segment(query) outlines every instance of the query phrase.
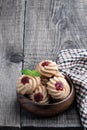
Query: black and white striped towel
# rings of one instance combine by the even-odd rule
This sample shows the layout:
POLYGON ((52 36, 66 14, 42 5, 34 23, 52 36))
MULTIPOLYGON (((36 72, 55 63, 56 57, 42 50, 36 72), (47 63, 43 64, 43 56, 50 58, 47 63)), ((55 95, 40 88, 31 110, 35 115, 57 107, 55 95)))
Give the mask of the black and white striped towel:
POLYGON ((76 97, 77 105, 79 112, 81 121, 84 128, 87 128, 87 49, 67 49, 60 51, 60 52, 58 56, 57 62, 59 66, 59 70, 62 71, 62 72, 68 74, 71 79, 76 89, 76 97))

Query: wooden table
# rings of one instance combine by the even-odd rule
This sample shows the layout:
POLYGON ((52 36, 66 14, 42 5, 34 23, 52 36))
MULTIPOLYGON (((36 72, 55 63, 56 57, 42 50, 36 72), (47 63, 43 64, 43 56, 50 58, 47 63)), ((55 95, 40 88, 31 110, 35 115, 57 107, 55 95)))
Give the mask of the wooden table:
POLYGON ((23 110, 17 102, 16 91, 16 82, 17 78, 21 75, 21 68, 28 68, 33 69, 37 63, 43 59, 51 59, 55 61, 57 60, 58 54, 61 49, 74 48, 87 48, 87 0, 0 0, 0 130, 5 129, 9 129, 15 130, 22 129, 22 130, 31 128, 40 130, 42 127, 42 130, 45 128, 56 129, 60 130, 66 128, 72 130, 73 128, 77 130, 77 128, 80 130, 82 128, 77 110, 74 103, 68 110, 57 116, 49 118, 45 118, 37 117, 23 110))

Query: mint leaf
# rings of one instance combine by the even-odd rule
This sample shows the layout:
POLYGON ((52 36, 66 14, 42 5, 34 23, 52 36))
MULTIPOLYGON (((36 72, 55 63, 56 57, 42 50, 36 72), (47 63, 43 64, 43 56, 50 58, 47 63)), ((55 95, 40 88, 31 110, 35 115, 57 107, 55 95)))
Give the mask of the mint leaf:
POLYGON ((26 75, 34 76, 39 77, 42 75, 36 70, 23 69, 21 72, 26 75))
POLYGON ((26 75, 29 75, 33 72, 31 70, 27 69, 23 69, 21 72, 26 75))
POLYGON ((34 76, 40 77, 42 75, 36 70, 32 70, 33 77, 34 76))

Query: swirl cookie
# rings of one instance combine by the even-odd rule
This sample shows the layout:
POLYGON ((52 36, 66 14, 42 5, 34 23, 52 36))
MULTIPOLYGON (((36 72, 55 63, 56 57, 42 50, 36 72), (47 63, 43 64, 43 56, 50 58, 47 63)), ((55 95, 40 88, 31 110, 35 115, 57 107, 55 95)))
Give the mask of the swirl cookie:
POLYGON ((44 85, 40 84, 30 96, 29 96, 32 101, 33 99, 33 101, 38 103, 41 104, 48 104, 49 102, 49 96, 48 96, 46 87, 44 85))
POLYGON ((62 75, 58 70, 58 65, 54 62, 50 60, 43 60, 45 61, 41 61, 36 67, 36 70, 39 71, 39 72, 42 76, 49 77, 49 78, 55 75, 56 76, 62 76, 62 75))
POLYGON ((50 79, 47 84, 47 86, 48 94, 51 95, 52 98, 58 100, 62 100, 68 96, 70 92, 70 87, 68 83, 65 78, 53 76, 55 77, 51 78, 50 79))
POLYGON ((40 83, 40 78, 38 77, 29 76, 25 75, 23 75, 18 79, 16 87, 17 88, 17 92, 23 95, 28 94, 32 94, 33 92, 40 83))

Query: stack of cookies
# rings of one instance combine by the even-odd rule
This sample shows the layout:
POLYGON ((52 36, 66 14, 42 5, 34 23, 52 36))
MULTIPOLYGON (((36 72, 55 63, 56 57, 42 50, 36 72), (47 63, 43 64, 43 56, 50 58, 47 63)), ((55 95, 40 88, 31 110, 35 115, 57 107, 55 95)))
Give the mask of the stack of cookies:
POLYGON ((50 60, 44 60, 37 64, 36 68, 35 69, 39 72, 41 76, 39 77, 27 75, 24 74, 18 79, 17 84, 17 92, 23 95, 27 95, 29 98, 30 99, 35 102, 42 104, 49 104, 51 100, 56 101, 57 101, 57 102, 62 100, 67 97, 70 93, 70 87, 64 76, 60 71, 59 73, 58 66, 55 62, 54 62, 50 60))

